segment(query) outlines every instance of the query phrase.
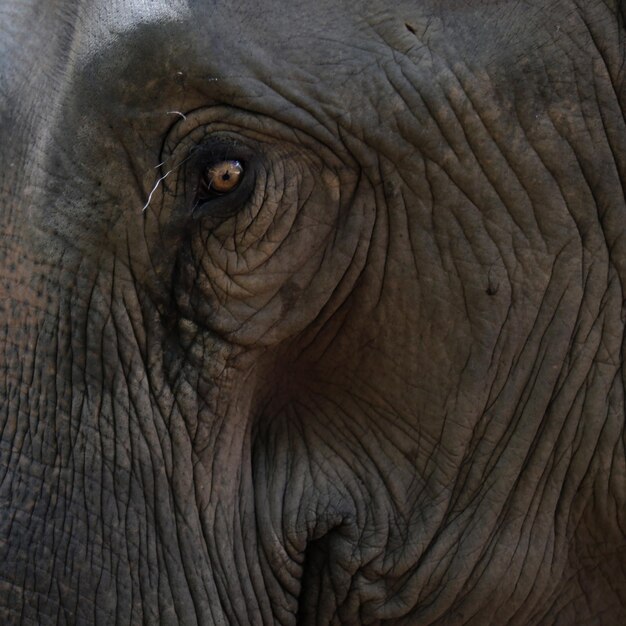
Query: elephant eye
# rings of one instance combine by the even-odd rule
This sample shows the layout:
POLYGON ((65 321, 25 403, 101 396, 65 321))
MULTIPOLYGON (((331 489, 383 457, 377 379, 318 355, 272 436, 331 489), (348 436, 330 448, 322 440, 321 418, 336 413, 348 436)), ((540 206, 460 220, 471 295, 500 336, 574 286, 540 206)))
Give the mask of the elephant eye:
POLYGON ((237 160, 224 160, 211 164, 205 168, 200 180, 197 196, 198 201, 207 200, 222 195, 230 193, 239 187, 244 175, 244 168, 241 162, 237 160))

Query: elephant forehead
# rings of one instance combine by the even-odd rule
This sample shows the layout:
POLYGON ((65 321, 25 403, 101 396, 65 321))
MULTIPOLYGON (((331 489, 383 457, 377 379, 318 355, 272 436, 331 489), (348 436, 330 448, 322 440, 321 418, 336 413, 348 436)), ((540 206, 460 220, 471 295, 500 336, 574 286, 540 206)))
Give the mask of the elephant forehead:
POLYGON ((143 0, 88 0, 79 4, 77 13, 79 19, 77 33, 81 49, 89 55, 98 55, 100 51, 116 41, 117 39, 135 31, 142 25, 162 25, 174 22, 181 22, 189 18, 190 13, 189 0, 162 0, 154 2, 147 2, 143 0))
POLYGON ((145 92, 145 102, 154 101, 154 96, 165 96, 161 78, 175 76, 179 86, 184 77, 186 87, 199 86, 204 92, 204 103, 211 99, 222 102, 226 91, 231 99, 240 93, 256 97, 263 88, 271 90, 276 79, 295 81, 303 92, 313 80, 339 87, 344 80, 337 80, 337 73, 345 74, 344 66, 353 66, 355 60, 371 56, 371 51, 356 48, 358 34, 368 24, 374 3, 362 15, 340 3, 318 2, 310 5, 302 2, 282 3, 264 1, 258 2, 210 3, 193 0, 171 0, 159 2, 108 0, 92 0, 78 5, 75 17, 72 78, 86 74, 95 83, 89 87, 105 87, 122 102, 128 98, 129 88, 133 85, 133 104, 138 104, 137 92, 145 92))
MULTIPOLYGON (((183 0, 156 2, 109 0, 76 1, 73 12, 55 15, 54 32, 64 31, 71 43, 56 62, 55 93, 63 110, 58 123, 65 128, 86 117, 103 116, 109 119, 122 120, 153 117, 144 126, 154 136, 162 134, 174 117, 164 117, 168 111, 185 113, 196 108, 225 103, 286 121, 297 127, 316 125, 316 120, 287 119, 283 113, 288 110, 315 111, 330 125, 346 102, 346 94, 361 92, 350 79, 372 62, 372 44, 356 45, 359 34, 365 32, 373 5, 362 16, 339 3, 321 2, 310 5, 302 2, 285 3, 259 2, 212 3, 183 0)), ((43 41, 36 46, 44 50, 43 41)))
MULTIPOLYGON (((336 130, 337 125, 367 134, 383 119, 395 123, 396 114, 417 108, 406 100, 405 90, 427 92, 442 81, 442 75, 466 66, 481 80, 502 72, 507 78, 513 72, 517 83, 535 83, 544 72, 544 52, 556 31, 554 4, 569 5, 567 1, 515 4, 514 11, 507 11, 510 1, 445 3, 431 1, 388 3, 370 1, 353 3, 244 1, 223 3, 177 0, 155 2, 111 0, 76 0, 75 22, 70 67, 62 78, 71 97, 79 98, 83 112, 105 110, 108 116, 134 116, 173 110, 187 111, 214 103, 225 103, 280 118, 296 127, 320 125, 336 130), (537 57, 532 69, 513 71, 528 55, 537 57), (307 122, 287 116, 296 109, 313 115, 307 122), (403 81, 388 81, 399 72, 403 81)), ((152 131, 163 130, 152 123, 152 131)))

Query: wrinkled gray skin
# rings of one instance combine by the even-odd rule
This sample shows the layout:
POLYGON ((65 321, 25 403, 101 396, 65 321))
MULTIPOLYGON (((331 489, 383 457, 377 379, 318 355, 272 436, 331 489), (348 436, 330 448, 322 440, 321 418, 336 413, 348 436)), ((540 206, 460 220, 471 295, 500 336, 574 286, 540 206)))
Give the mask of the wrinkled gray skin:
POLYGON ((624 297, 626 274, 626 150, 623 4, 612 0, 415 0, 411 2, 215 2, 192 0, 0 0, 0 623, 5 624, 273 624, 558 625, 626 623, 624 297), (231 193, 199 202, 196 189, 206 167, 221 158, 239 158, 246 168, 242 184, 231 193))

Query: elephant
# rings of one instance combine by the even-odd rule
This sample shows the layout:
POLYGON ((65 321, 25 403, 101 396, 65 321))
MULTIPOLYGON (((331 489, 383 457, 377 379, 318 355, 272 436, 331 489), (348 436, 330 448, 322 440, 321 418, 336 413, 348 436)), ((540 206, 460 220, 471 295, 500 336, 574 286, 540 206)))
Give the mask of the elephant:
POLYGON ((625 286, 626 274, 626 3, 622 0, 358 0, 253 0, 0 0, 0 623, 12 624, 547 625, 626 624, 625 286))

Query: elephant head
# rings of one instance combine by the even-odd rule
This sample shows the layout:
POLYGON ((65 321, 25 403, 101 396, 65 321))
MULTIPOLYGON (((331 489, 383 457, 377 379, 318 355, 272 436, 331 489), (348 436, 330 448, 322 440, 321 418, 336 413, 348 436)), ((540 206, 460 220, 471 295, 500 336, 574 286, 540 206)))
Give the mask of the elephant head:
POLYGON ((620 0, 464 0, 317 2, 162 0, 0 0, 0 617, 3 624, 390 624, 439 625, 618 624, 626 620, 626 497, 624 340, 626 125, 624 1, 620 0))

